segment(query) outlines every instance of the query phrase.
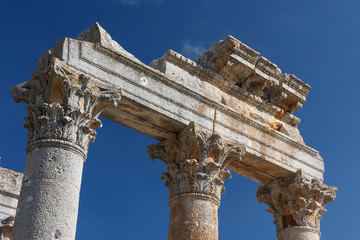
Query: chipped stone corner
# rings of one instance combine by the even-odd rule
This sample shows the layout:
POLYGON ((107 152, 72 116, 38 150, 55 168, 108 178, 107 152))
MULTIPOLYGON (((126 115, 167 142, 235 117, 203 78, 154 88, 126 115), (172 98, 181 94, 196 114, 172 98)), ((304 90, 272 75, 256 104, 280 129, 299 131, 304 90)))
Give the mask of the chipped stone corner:
POLYGON ((99 24, 100 23, 95 22, 93 26, 89 29, 82 32, 77 38, 77 40, 81 41, 85 41, 94 43, 98 43, 107 48, 115 52, 119 53, 136 61, 141 62, 123 48, 117 42, 113 40, 109 33, 106 32, 99 24))

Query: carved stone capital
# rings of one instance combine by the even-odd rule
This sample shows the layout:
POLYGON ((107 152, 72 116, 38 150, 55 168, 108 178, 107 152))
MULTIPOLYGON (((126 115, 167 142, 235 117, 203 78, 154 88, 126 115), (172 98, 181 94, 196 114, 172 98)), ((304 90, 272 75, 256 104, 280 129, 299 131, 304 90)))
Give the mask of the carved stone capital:
POLYGON ((320 221, 322 214, 326 212, 325 205, 335 199, 337 188, 325 185, 319 179, 310 179, 305 176, 300 169, 294 174, 285 179, 279 179, 269 184, 263 186, 259 186, 256 193, 256 197, 259 203, 265 203, 271 208, 267 211, 274 215, 275 223, 277 228, 277 232, 289 227, 300 226, 313 228, 319 231, 320 227, 320 221))
POLYGON ((103 84, 94 80, 83 74, 79 74, 56 58, 55 57, 47 67, 43 67, 41 71, 32 73, 30 81, 12 87, 12 96, 16 102, 24 102, 28 104, 26 108, 29 116, 24 119, 26 123, 24 127, 28 129, 28 146, 32 145, 38 142, 54 142, 68 144, 79 148, 86 154, 89 142, 94 142, 96 133, 95 128, 101 126, 101 121, 97 118, 103 110, 108 106, 116 106, 121 96, 121 90, 111 86, 103 84))
POLYGON ((190 123, 183 131, 179 133, 177 139, 168 139, 152 145, 148 146, 148 152, 151 159, 159 159, 167 164, 166 169, 168 172, 162 174, 161 178, 166 180, 165 185, 170 189, 170 199, 185 194, 191 194, 210 199, 219 204, 221 193, 224 193, 225 188, 223 186, 224 180, 231 177, 230 171, 224 169, 231 161, 240 161, 245 153, 244 147, 222 140, 220 136, 215 134, 214 135, 207 133, 201 129, 195 123, 190 123))

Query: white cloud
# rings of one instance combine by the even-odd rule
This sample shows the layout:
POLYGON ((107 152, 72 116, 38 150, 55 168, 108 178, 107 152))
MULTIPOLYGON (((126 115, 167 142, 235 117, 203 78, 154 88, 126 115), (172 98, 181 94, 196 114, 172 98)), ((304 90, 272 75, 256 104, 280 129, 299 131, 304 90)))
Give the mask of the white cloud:
POLYGON ((205 48, 200 45, 196 45, 189 43, 185 43, 182 47, 182 54, 187 57, 193 60, 196 60, 205 50, 205 48))
POLYGON ((118 1, 118 2, 124 5, 138 5, 140 4, 140 0, 122 0, 118 1))

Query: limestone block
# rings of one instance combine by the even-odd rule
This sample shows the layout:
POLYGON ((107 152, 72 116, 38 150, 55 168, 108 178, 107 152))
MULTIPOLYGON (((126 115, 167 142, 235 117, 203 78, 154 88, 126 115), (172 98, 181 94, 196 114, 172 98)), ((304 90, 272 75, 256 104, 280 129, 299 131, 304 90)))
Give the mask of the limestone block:
POLYGON ((0 168, 0 236, 1 240, 10 240, 13 225, 21 187, 22 183, 23 173, 18 173, 8 169, 0 168))

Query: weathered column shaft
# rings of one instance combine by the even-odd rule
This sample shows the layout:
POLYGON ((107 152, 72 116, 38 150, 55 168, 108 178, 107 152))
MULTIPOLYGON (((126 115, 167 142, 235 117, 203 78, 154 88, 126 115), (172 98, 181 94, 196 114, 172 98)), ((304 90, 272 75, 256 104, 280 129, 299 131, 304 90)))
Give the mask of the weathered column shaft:
POLYGON ((171 209, 170 214, 168 240, 189 239, 201 239, 214 240, 218 239, 218 204, 205 198, 204 199, 194 194, 190 194, 183 195, 176 197, 172 198, 169 203, 171 209))
POLYGON ((302 226, 292 226, 279 231, 277 235, 279 240, 319 240, 321 235, 319 230, 310 227, 302 226))
POLYGON ((102 125, 98 117, 104 108, 110 105, 115 105, 120 98, 120 92, 109 86, 105 86, 83 75, 79 75, 72 69, 57 60, 45 55, 45 61, 40 61, 40 67, 39 72, 33 73, 31 81, 12 87, 12 93, 15 101, 28 103, 27 109, 29 116, 25 118, 28 135, 27 157, 22 186, 19 199, 12 237, 13 240, 58 239, 69 240, 75 239, 80 187, 81 183, 83 164, 86 158, 88 144, 94 141, 96 133, 95 128, 102 125))
POLYGON ((77 151, 69 150, 66 145, 56 144, 52 147, 41 144, 29 150, 22 188, 19 201, 15 224, 15 229, 13 235, 13 239, 75 239, 77 217, 78 213, 78 206, 83 164, 85 156, 81 154, 77 151))
POLYGON ((304 176, 304 175, 300 169, 296 173, 284 179, 279 179, 269 184, 257 188, 256 197, 260 203, 264 203, 268 204, 270 208, 268 211, 274 215, 278 240, 319 240, 321 235, 320 232, 320 221, 322 214, 326 212, 325 206, 328 202, 332 202, 336 195, 337 188, 324 185, 319 179, 310 179, 304 176))
POLYGON ((217 135, 212 135, 203 131, 196 125, 192 123, 179 133, 177 139, 168 139, 148 147, 149 153, 151 159, 157 158, 163 161, 167 164, 166 169, 168 172, 162 174, 162 179, 167 179, 165 184, 169 189, 169 205, 171 209, 170 216, 168 238, 170 240, 218 240, 218 209, 221 195, 224 191, 224 180, 232 176, 225 168, 231 161, 240 161, 245 152, 244 147, 225 142, 217 135))

